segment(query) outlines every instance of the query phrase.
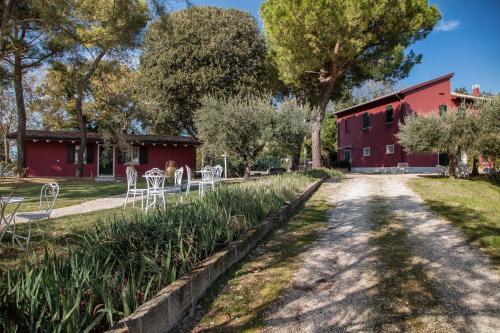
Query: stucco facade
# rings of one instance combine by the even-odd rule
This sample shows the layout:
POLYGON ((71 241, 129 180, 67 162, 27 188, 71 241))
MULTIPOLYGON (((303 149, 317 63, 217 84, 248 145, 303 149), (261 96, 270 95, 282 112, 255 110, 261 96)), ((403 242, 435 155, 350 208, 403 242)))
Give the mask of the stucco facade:
POLYGON ((403 120, 405 116, 412 112, 422 114, 435 113, 457 107, 461 102, 476 98, 474 96, 460 95, 451 92, 452 73, 396 92, 350 108, 337 112, 338 146, 338 160, 350 160, 352 170, 362 172, 385 172, 389 171, 400 163, 408 163, 411 172, 434 172, 436 164, 440 164, 439 154, 409 154, 399 145, 395 136, 399 129, 399 122, 403 120))

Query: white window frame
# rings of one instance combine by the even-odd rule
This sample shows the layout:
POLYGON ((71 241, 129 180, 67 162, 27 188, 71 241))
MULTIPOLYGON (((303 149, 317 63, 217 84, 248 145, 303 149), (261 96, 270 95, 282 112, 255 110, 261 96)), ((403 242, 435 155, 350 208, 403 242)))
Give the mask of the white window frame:
POLYGON ((137 146, 127 147, 126 160, 127 161, 123 164, 134 165, 139 165, 140 163, 140 148, 137 146))
POLYGON ((394 150, 395 148, 394 144, 388 144, 390 145, 386 145, 386 154, 394 154, 394 150))
POLYGON ((363 157, 370 157, 371 155, 371 151, 370 147, 363 147, 363 157))

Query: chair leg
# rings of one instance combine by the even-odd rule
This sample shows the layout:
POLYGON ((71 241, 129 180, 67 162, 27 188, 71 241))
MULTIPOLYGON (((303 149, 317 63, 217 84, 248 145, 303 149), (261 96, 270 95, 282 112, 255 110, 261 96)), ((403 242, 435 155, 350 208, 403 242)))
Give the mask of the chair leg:
POLYGON ((144 209, 144 193, 141 193, 141 211, 145 210, 144 209))
POLYGON ((127 192, 124 204, 123 209, 125 209, 128 201, 129 192, 127 190, 127 192))
POLYGON ((163 203, 163 207, 165 211, 166 209, 166 201, 164 191, 162 194, 163 203))
POLYGON ((134 190, 133 201, 133 207, 135 207, 136 192, 134 190))

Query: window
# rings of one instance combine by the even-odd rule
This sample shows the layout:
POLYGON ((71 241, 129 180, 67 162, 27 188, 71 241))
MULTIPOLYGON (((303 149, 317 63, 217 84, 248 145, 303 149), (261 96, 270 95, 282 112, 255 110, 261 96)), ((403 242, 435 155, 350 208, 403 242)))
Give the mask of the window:
POLYGON ((386 123, 392 123, 394 119, 394 114, 392 105, 390 105, 386 107, 386 123))
POLYGON ((349 128, 348 123, 349 119, 346 118, 344 121, 344 131, 345 133, 349 132, 349 128))
POLYGON ((139 164, 140 162, 140 156, 139 147, 129 147, 128 149, 127 147, 126 163, 129 164, 139 164))
POLYGON ((347 161, 351 161, 351 150, 344 150, 344 160, 347 161))
POLYGON ((386 154, 394 154, 394 144, 389 144, 391 145, 386 145, 386 154))
POLYGON ((371 147, 364 147, 363 150, 363 157, 369 157, 371 153, 370 148, 371 147))
POLYGON ((446 114, 447 110, 447 105, 439 105, 439 115, 442 116, 445 114, 446 114))
POLYGON ((367 112, 363 113, 363 129, 366 129, 370 127, 370 121, 369 114, 370 113, 367 112))
MULTIPOLYGON (((78 162, 78 151, 80 146, 78 145, 70 144, 68 145, 67 156, 67 163, 70 164, 77 164, 78 162)), ((93 164, 94 162, 94 146, 93 144, 89 144, 84 152, 84 163, 89 164, 93 164)))

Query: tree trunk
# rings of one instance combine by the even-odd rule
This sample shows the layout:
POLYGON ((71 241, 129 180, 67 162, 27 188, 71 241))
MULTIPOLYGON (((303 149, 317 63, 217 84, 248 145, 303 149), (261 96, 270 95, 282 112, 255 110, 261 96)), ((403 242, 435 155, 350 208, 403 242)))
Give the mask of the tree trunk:
POLYGON ((478 168, 479 166, 479 159, 474 157, 473 160, 472 171, 471 175, 474 176, 478 176, 479 174, 478 168))
POLYGON ((245 165, 244 174, 244 179, 248 180, 250 178, 250 174, 251 170, 250 165, 245 165))
POLYGON ((17 135, 16 139, 17 143, 17 170, 19 177, 25 177, 26 157, 25 144, 26 122, 26 114, 24 97, 23 84, 23 79, 21 54, 18 52, 16 52, 14 62, 14 77, 17 113, 17 135))
MULTIPOLYGON (((313 168, 318 168, 322 166, 321 141, 320 137, 322 124, 330 98, 336 79, 335 66, 333 66, 332 72, 329 78, 324 81, 320 78, 322 88, 320 88, 320 103, 317 115, 314 118, 312 124, 312 158, 313 168)), ((323 69, 321 73, 325 72, 323 69)))
POLYGON ((10 162, 10 148, 9 141, 7 137, 8 133, 8 131, 5 131, 3 134, 4 153, 4 159, 6 163, 10 162))
POLYGON ((456 177, 457 160, 457 156, 453 154, 449 154, 449 164, 448 168, 449 176, 450 179, 455 179, 456 177))
POLYGON ((289 157, 287 169, 288 172, 290 172, 298 170, 299 163, 300 157, 300 148, 299 151, 293 155, 289 157))
POLYGON ((84 87, 83 83, 78 83, 78 90, 76 100, 75 108, 77 115, 78 124, 80 133, 80 146, 77 152, 78 156, 77 177, 84 177, 84 153, 86 149, 87 137, 86 128, 86 124, 85 119, 83 113, 83 101, 84 87))

